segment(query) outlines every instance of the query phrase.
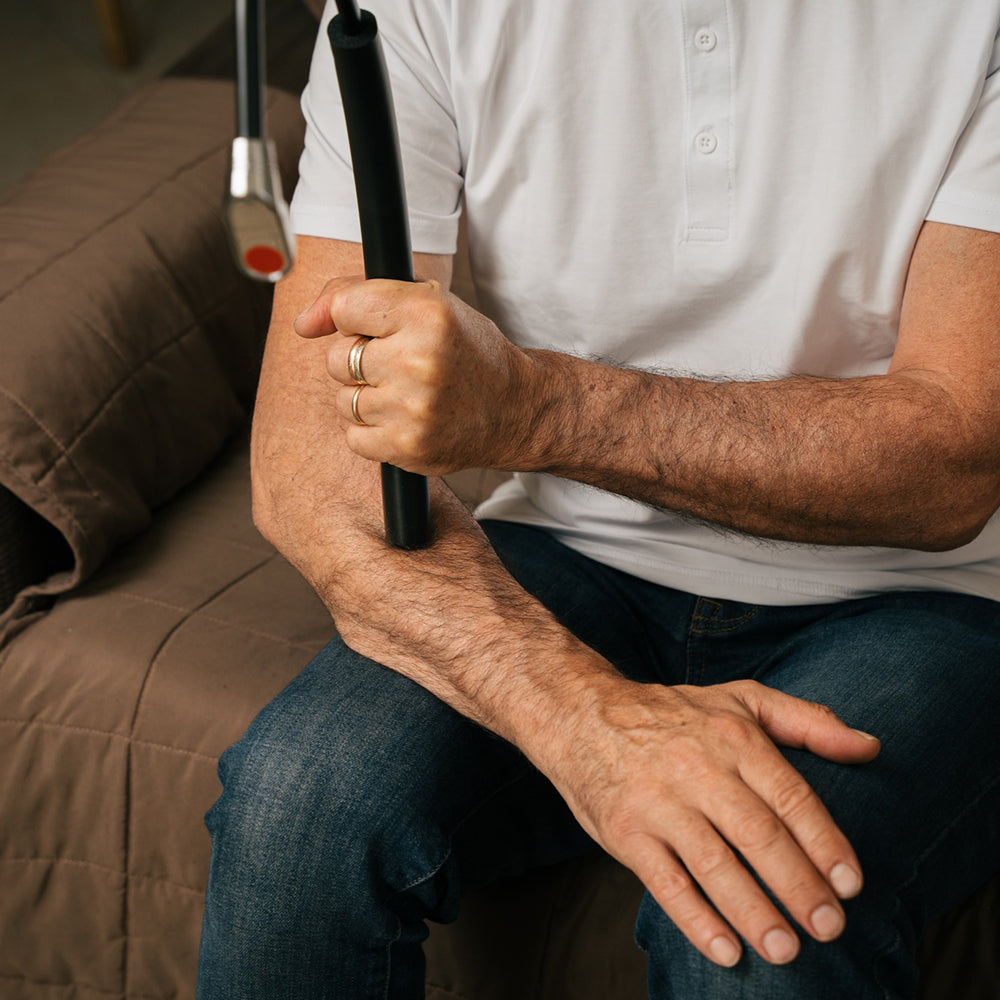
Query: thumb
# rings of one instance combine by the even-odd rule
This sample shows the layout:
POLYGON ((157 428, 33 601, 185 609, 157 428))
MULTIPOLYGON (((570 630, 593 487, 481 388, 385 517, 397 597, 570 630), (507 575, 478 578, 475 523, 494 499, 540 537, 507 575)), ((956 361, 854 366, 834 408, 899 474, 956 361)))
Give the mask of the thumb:
POLYGON ((299 336, 309 339, 327 336, 338 331, 331 314, 331 303, 334 292, 340 288, 364 281, 364 277, 359 275, 338 277, 328 281, 315 301, 294 320, 293 327, 299 336))
POLYGON ((841 763, 863 763, 871 760, 880 753, 881 745, 876 736, 852 728, 842 721, 831 708, 825 705, 801 699, 756 683, 750 690, 741 693, 747 706, 754 712, 762 728, 778 745, 807 750, 826 759, 841 763))

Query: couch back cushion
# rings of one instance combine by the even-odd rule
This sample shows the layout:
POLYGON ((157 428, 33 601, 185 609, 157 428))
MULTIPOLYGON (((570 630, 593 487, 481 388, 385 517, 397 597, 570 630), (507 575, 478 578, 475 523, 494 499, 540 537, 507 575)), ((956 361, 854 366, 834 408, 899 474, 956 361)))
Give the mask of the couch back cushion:
MULTIPOLYGON (((0 484, 63 538, 64 565, 41 569, 52 574, 24 589, 0 616, 0 629, 30 609, 33 597, 61 593, 92 573, 114 546, 144 528, 155 509, 200 472, 247 416, 253 395, 270 302, 270 289, 244 280, 230 261, 221 210, 234 109, 233 85, 223 81, 168 79, 147 86, 67 149, 60 151, 0 201, 0 484)), ((303 133, 295 97, 274 91, 269 96, 269 120, 290 189, 303 133)), ((23 563, 24 531, 0 535, 0 563, 23 563)))

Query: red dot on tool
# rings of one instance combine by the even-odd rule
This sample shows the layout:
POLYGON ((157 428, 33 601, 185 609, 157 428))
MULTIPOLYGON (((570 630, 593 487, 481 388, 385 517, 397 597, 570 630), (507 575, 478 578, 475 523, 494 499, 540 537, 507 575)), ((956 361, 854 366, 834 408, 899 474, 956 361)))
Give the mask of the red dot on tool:
POLYGON ((273 247, 265 245, 256 245, 247 249, 244 254, 244 261, 249 269, 261 274, 268 275, 283 269, 285 264, 285 259, 282 253, 273 247))

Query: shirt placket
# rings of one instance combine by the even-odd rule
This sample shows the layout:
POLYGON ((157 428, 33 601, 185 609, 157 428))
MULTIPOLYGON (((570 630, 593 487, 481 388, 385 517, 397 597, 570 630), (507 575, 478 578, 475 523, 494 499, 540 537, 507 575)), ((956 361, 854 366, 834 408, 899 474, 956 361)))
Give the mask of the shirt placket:
POLYGON ((732 170, 733 141, 732 100, 732 41, 727 0, 684 0, 681 6, 683 29, 682 43, 686 93, 684 126, 685 202, 684 240, 690 242, 719 242, 728 239, 731 227, 733 193, 732 170))

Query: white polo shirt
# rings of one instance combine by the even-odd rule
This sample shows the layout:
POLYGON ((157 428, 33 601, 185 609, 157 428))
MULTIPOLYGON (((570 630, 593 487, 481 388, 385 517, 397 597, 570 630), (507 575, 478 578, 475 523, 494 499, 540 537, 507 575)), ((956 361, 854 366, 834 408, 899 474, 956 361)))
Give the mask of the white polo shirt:
MULTIPOLYGON (((461 200, 465 196, 471 259, 481 307, 515 343, 713 379, 775 379, 793 374, 840 378, 885 373, 894 350, 905 274, 915 238, 925 219, 1000 232, 1000 0, 477 0, 366 0, 380 23, 399 124, 415 251, 453 253, 461 200)), ((772 604, 810 603, 907 588, 957 590, 1000 599, 1000 517, 969 545, 944 554, 870 547, 800 545, 746 538, 550 475, 519 475, 482 506, 479 515, 545 526, 570 546, 627 572, 697 594, 772 604)), ((349 152, 324 19, 303 104, 309 128, 291 212, 298 233, 351 240, 360 239, 349 152)))

